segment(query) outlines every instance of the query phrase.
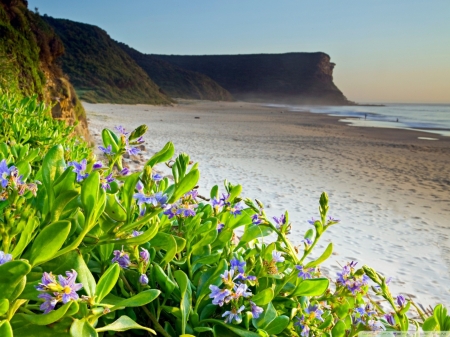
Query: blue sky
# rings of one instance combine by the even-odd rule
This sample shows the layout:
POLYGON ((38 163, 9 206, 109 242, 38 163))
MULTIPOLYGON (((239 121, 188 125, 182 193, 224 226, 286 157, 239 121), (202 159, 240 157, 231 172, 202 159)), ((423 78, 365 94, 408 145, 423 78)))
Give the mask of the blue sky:
POLYGON ((413 102, 450 103, 450 0, 421 1, 411 0, 326 0, 278 0, 134 0, 129 2, 112 0, 29 0, 29 9, 38 8, 41 14, 97 25, 107 31, 111 37, 145 53, 178 54, 234 54, 257 53, 308 52, 322 51, 328 53, 337 65, 334 74, 335 83, 349 99, 361 102, 413 102))

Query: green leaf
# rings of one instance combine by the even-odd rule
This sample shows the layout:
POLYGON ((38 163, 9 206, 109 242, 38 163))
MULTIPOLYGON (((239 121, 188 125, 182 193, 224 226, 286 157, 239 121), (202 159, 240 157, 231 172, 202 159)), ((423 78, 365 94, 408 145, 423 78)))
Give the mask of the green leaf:
POLYGON ((1 298, 3 299, 0 299, 0 316, 6 314, 9 309, 9 300, 5 298, 1 298))
POLYGON ((197 287, 197 298, 200 302, 204 296, 210 292, 209 286, 214 285, 219 286, 222 282, 220 275, 223 274, 226 269, 228 269, 228 265, 226 261, 227 260, 222 259, 219 263, 217 267, 213 273, 209 276, 209 274, 205 273, 205 277, 201 277, 199 283, 197 287))
MULTIPOLYGON (((260 335, 254 332, 248 331, 241 328, 240 327, 224 323, 223 321, 214 319, 207 319, 200 322, 203 323, 213 323, 213 325, 219 325, 226 328, 237 335, 243 337, 261 337, 260 335)), ((220 335, 223 336, 225 335, 220 335)))
POLYGON ((28 161, 20 160, 22 161, 17 162, 15 165, 18 170, 19 174, 22 176, 22 180, 24 181, 28 178, 31 173, 32 170, 30 165, 28 161))
POLYGON ((0 336, 5 337, 13 337, 13 332, 10 324, 8 321, 4 320, 5 321, 0 321, 0 336))
POLYGON ((127 222, 131 222, 131 218, 133 214, 134 202, 133 196, 135 192, 136 188, 136 185, 139 180, 141 172, 137 172, 132 174, 127 177, 126 178, 124 182, 122 194, 122 203, 125 208, 128 217, 127 222))
POLYGON ((78 274, 77 278, 82 284, 84 290, 89 297, 91 297, 95 294, 96 290, 96 282, 80 251, 76 250, 70 255, 76 255, 74 267, 78 274))
POLYGON ((64 150, 62 145, 56 145, 50 149, 43 159, 42 168, 42 177, 43 183, 47 192, 49 203, 49 209, 53 208, 54 198, 53 183, 64 171, 66 165, 64 159, 64 150))
POLYGON ((10 299, 14 294, 17 286, 21 283, 24 278, 31 270, 31 266, 27 262, 19 260, 14 260, 0 265, 0 298, 10 299))
POLYGON ((97 301, 100 302, 105 296, 109 294, 115 285, 119 277, 120 273, 120 266, 116 263, 114 263, 108 268, 99 280, 97 284, 97 286, 95 294, 97 297, 97 301))
POLYGON ((149 241, 156 236, 158 232, 158 228, 159 228, 157 224, 154 224, 149 228, 142 234, 138 236, 125 239, 114 240, 113 242, 117 245, 123 244, 130 245, 140 245, 145 243, 149 241))
POLYGON ((181 315, 181 333, 185 335, 186 327, 191 307, 191 300, 189 284, 189 280, 186 274, 182 270, 178 270, 174 272, 174 276, 177 282, 180 289, 181 295, 180 307, 181 315))
POLYGON ((424 322, 422 327, 423 331, 435 331, 435 330, 438 325, 438 323, 434 316, 429 316, 424 322))
POLYGON ((267 326, 264 330, 270 335, 277 335, 281 333, 288 326, 289 322, 289 317, 285 316, 286 315, 282 315, 277 317, 271 322, 267 326))
POLYGON ((118 154, 119 150, 119 146, 120 140, 114 132, 106 128, 102 130, 102 138, 104 146, 107 147, 111 144, 112 151, 114 154, 118 154))
POLYGON ((344 337, 346 334, 346 326, 344 322, 340 320, 335 324, 335 325, 332 330, 332 336, 335 337, 344 337))
POLYGON ((145 330, 155 335, 157 334, 154 330, 147 327, 142 326, 133 321, 132 319, 127 316, 123 315, 119 319, 112 323, 103 327, 99 328, 96 329, 97 332, 110 331, 120 331, 118 332, 125 331, 131 329, 140 329, 145 330))
POLYGON ((14 315, 25 320, 33 324, 42 326, 51 324, 59 320, 66 315, 69 316, 75 314, 78 310, 79 307, 77 301, 70 301, 65 304, 56 310, 54 310, 46 314, 23 314, 21 313, 14 315))
POLYGON ((230 194, 228 198, 229 201, 232 202, 233 202, 235 198, 239 196, 242 191, 242 186, 240 185, 236 185, 231 189, 230 194))
POLYGON ((85 320, 87 319, 80 319, 82 320, 75 319, 70 329, 71 336, 76 337, 98 337, 97 331, 85 320))
POLYGON ((107 194, 106 198, 105 211, 108 216, 112 219, 116 221, 123 222, 127 220, 127 215, 126 211, 122 205, 119 202, 116 195, 108 194, 107 194))
POLYGON ((200 173, 198 169, 191 169, 191 171, 185 176, 183 178, 176 186, 175 191, 171 198, 170 197, 169 203, 172 203, 176 201, 182 196, 186 193, 192 190, 197 184, 200 177, 200 173))
POLYGON ((331 241, 325 250, 319 258, 313 261, 312 261, 305 265, 305 268, 312 268, 317 266, 326 260, 331 256, 333 249, 333 243, 332 245, 331 241))
POLYGON ((174 146, 172 142, 168 142, 163 148, 163 149, 152 156, 148 162, 147 160, 146 166, 148 165, 152 167, 159 163, 164 162, 170 159, 171 159, 175 152, 175 150, 174 146))
POLYGON ((159 285, 163 291, 164 297, 167 298, 169 297, 177 286, 168 276, 160 266, 159 264, 153 264, 153 267, 152 272, 156 281, 159 285))
POLYGON ((252 297, 252 302, 259 306, 263 306, 271 302, 274 297, 274 292, 272 288, 267 288, 262 291, 256 294, 252 297))
POLYGON ((85 211, 85 214, 87 226, 92 227, 95 219, 95 209, 100 201, 100 176, 99 172, 95 171, 88 176, 84 181, 81 190, 81 202, 85 211))
POLYGON ((323 294, 328 288, 329 284, 329 280, 326 278, 318 278, 314 279, 308 279, 301 281, 295 290, 291 295, 292 296, 319 296, 323 294))
POLYGON ((161 293, 159 290, 154 289, 150 289, 150 290, 143 291, 134 296, 131 297, 127 299, 125 299, 115 304, 113 308, 111 308, 111 311, 117 310, 121 307, 139 307, 147 304, 151 302, 157 298, 161 293))
POLYGON ((57 221, 61 215, 68 203, 78 196, 78 191, 72 190, 68 190, 70 191, 66 191, 61 194, 56 198, 54 207, 51 210, 51 222, 57 221))
POLYGON ((244 233, 239 242, 238 248, 245 246, 247 243, 260 237, 263 237, 271 234, 273 232, 270 228, 262 226, 257 225, 254 225, 247 227, 244 233))
POLYGON ((64 243, 68 236, 70 231, 71 225, 70 221, 57 221, 45 227, 38 235, 34 241, 31 250, 30 256, 30 260, 31 264, 35 266, 42 263, 52 259, 64 243))

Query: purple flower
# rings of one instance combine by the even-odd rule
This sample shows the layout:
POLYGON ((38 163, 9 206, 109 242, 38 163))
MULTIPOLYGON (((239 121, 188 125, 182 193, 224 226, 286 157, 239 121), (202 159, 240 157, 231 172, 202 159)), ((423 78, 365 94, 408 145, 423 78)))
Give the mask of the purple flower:
POLYGON ((313 224, 317 221, 313 218, 310 219, 312 220, 307 220, 310 225, 315 225, 313 224))
POLYGON ((58 291, 57 284, 58 286, 55 276, 50 272, 51 273, 44 272, 41 281, 41 283, 34 287, 39 291, 48 291, 46 290, 54 291, 58 291))
POLYGON ((122 246, 122 250, 116 250, 113 252, 114 256, 113 260, 112 258, 112 263, 117 262, 121 268, 127 268, 130 266, 131 262, 129 256, 126 252, 123 251, 123 247, 122 246))
POLYGON ((72 272, 67 271, 66 274, 67 277, 63 277, 62 275, 58 275, 58 279, 59 283, 62 287, 62 301, 64 304, 71 300, 77 300, 79 297, 76 291, 80 290, 83 287, 81 283, 75 283, 76 278, 78 273, 74 270, 70 271, 72 272))
POLYGON ((104 190, 106 190, 110 189, 110 183, 113 182, 114 182, 114 178, 112 177, 112 173, 109 174, 109 175, 105 177, 101 177, 100 182, 101 185, 104 190))
POLYGON ((96 161, 98 162, 94 163, 93 167, 93 171, 94 170, 100 169, 105 167, 104 166, 102 162, 100 161, 96 161))
POLYGON ((209 288, 211 291, 211 295, 210 293, 209 298, 212 298, 212 304, 221 306, 221 307, 225 304, 223 303, 227 303, 232 299, 230 298, 231 292, 229 289, 223 289, 223 290, 218 287, 214 285, 210 285, 209 288))
POLYGON ((367 285, 369 280, 368 276, 364 274, 363 275, 355 276, 353 274, 353 270, 357 263, 353 261, 342 268, 342 272, 338 273, 337 283, 342 285, 346 287, 350 291, 354 294, 361 291, 363 286, 367 285))
POLYGON ((235 285, 234 289, 233 287, 234 293, 232 296, 234 299, 238 299, 241 297, 247 298, 252 295, 251 291, 248 290, 248 286, 245 284, 242 283, 235 285))
POLYGON ((84 159, 79 163, 74 161, 68 163, 68 166, 72 166, 73 168, 73 173, 74 171, 77 175, 77 179, 76 177, 77 182, 80 182, 88 176, 87 172, 86 174, 85 172, 87 163, 86 159, 84 159))
POLYGON ((166 209, 163 213, 163 214, 168 216, 169 219, 172 219, 175 215, 176 217, 178 209, 177 207, 174 203, 173 205, 166 209))
POLYGON ((236 217, 236 216, 241 214, 243 209, 243 206, 238 203, 239 204, 235 204, 233 208, 232 206, 230 209, 230 213, 236 217))
POLYGON ((304 337, 308 337, 309 336, 310 328, 305 323, 305 317, 303 316, 300 318, 297 316, 295 317, 297 321, 294 324, 294 326, 298 327, 300 331, 301 331, 300 336, 304 337))
POLYGON ((180 215, 186 217, 190 216, 194 216, 196 215, 195 208, 198 206, 195 204, 183 204, 181 208, 180 206, 175 214, 180 215))
POLYGON ((368 326, 370 330, 375 331, 385 330, 386 329, 383 324, 379 321, 373 320, 369 320, 368 322, 368 326))
POLYGON ((163 176, 160 174, 156 173, 152 175, 152 180, 156 181, 155 182, 159 181, 163 179, 163 176))
POLYGON ((4 158, 1 162, 0 160, 0 181, 3 188, 7 187, 8 183, 8 178, 14 170, 16 170, 15 166, 8 167, 5 159, 4 158))
POLYGON ((2 251, 0 251, 0 265, 1 265, 8 262, 12 260, 12 255, 10 254, 6 254, 2 251))
POLYGON ((188 192, 182 197, 187 201, 191 200, 193 201, 197 201, 198 191, 196 190, 192 190, 188 192))
POLYGON ((317 319, 323 322, 325 320, 321 317, 323 313, 323 312, 319 307, 318 305, 313 305, 315 306, 310 305, 305 309, 305 313, 309 315, 309 318, 316 319, 317 319))
POLYGON ((115 129, 123 135, 127 135, 128 133, 129 132, 125 132, 125 128, 122 126, 116 126, 115 129))
POLYGON ((120 175, 125 176, 129 175, 130 173, 129 169, 126 167, 124 168, 120 171, 120 175))
POLYGON ((330 225, 335 224, 340 222, 340 219, 332 218, 334 217, 329 216, 328 218, 327 225, 330 225))
POLYGON ((234 270, 238 270, 239 272, 239 273, 243 274, 245 272, 244 268, 246 264, 246 262, 245 261, 241 261, 237 259, 233 258, 230 262, 230 268, 234 270))
POLYGON ((273 218, 277 225, 277 229, 280 229, 281 227, 281 226, 285 225, 286 221, 285 216, 283 213, 279 218, 275 217, 273 217, 273 218))
POLYGON ((388 314, 384 315, 384 316, 386 320, 390 325, 395 326, 396 324, 395 319, 392 314, 388 314))
POLYGON ((132 155, 137 155, 140 151, 140 149, 136 147, 130 146, 128 140, 126 140, 126 142, 125 149, 127 153, 131 156, 132 155))
POLYGON ((109 144, 106 148, 102 146, 98 146, 98 147, 104 154, 109 155, 113 155, 114 153, 112 151, 112 146, 110 145, 109 144))
POLYGON ((254 302, 250 301, 251 311, 253 318, 255 319, 259 318, 260 314, 262 314, 264 310, 260 307, 255 304, 254 302))
POLYGON ((143 234, 143 231, 139 231, 133 230, 132 235, 132 237, 136 237, 143 234))
POLYGON ((149 261, 150 255, 147 249, 141 247, 142 252, 141 250, 140 255, 140 256, 142 260, 146 263, 150 262, 149 261))
POLYGON ((213 207, 217 207, 218 208, 224 206, 224 201, 222 199, 218 199, 214 197, 214 198, 211 199, 211 203, 213 207))
MULTIPOLYGON (((154 195, 148 196, 143 193, 134 193, 133 198, 137 199, 137 203, 140 209, 140 214, 141 216, 145 214, 146 209, 144 205, 145 204, 153 205, 155 207, 159 206, 163 208, 166 206, 166 203, 168 199, 167 195, 166 195, 161 192, 158 192, 154 195)), ((137 188, 140 191, 144 190, 143 189, 143 185, 139 182, 138 181, 137 188)))
POLYGON ((298 277, 304 279, 311 279, 312 277, 312 275, 311 275, 315 270, 315 268, 306 268, 305 270, 304 266, 298 265, 297 264, 296 269, 299 270, 298 277))
POLYGON ((222 316, 223 317, 225 317, 225 323, 232 323, 233 321, 237 324, 240 324, 242 321, 241 313, 245 308, 245 306, 243 305, 238 309, 237 309, 233 307, 230 311, 226 311, 222 316))
POLYGON ((312 244, 312 240, 308 238, 306 238, 300 242, 303 242, 307 245, 311 245, 312 244))
POLYGON ((263 217, 259 214, 254 214, 252 217, 252 224, 257 225, 261 224, 263 221, 263 217))
POLYGON ((220 233, 223 229, 225 226, 223 223, 218 222, 216 229, 217 229, 218 233, 220 233))
POLYGON ((46 314, 53 310, 58 302, 58 298, 54 297, 47 293, 42 293, 37 296, 38 298, 46 300, 40 305, 40 310, 45 312, 43 313, 46 314))
POLYGON ((142 285, 147 285, 149 281, 147 276, 146 274, 142 274, 139 278, 139 283, 142 285))
POLYGON ((406 303, 406 298, 405 300, 404 296, 400 295, 398 295, 396 299, 397 304, 401 307, 404 307, 406 303))
POLYGON ((282 262, 286 261, 285 260, 285 259, 286 258, 282 257, 282 253, 275 250, 273 250, 272 253, 272 258, 275 263, 282 262))

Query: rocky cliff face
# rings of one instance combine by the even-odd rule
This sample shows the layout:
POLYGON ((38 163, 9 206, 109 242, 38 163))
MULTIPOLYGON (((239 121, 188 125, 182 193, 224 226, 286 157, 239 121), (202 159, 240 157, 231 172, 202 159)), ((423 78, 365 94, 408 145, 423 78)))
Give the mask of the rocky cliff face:
POLYGON ((170 96, 176 98, 222 101, 229 101, 233 100, 231 94, 208 76, 196 72, 183 69, 170 63, 142 53, 122 43, 117 43, 129 56, 133 58, 136 62, 162 90, 170 96))
POLYGON ((69 76, 81 99, 94 103, 107 102, 111 103, 134 104, 140 103, 145 104, 169 104, 173 101, 152 81, 144 70, 136 64, 136 62, 113 41, 105 31, 96 26, 45 16, 43 18, 56 32, 64 44, 65 52, 61 59, 63 69, 69 76))
POLYGON ((77 129, 78 133, 88 138, 88 133, 85 112, 73 88, 57 63, 57 59, 63 54, 64 48, 61 41, 50 27, 40 18, 39 14, 28 11, 26 0, 1 0, 0 8, 0 90, 25 95, 37 95, 45 102, 53 106, 52 113, 54 118, 62 119, 71 125, 77 121, 79 122, 77 129))
POLYGON ((172 55, 151 55, 155 57, 185 69, 205 74, 210 77, 231 93, 235 99, 266 102, 280 102, 298 104, 319 104, 342 105, 351 104, 333 82, 333 73, 334 63, 330 63, 330 58, 327 54, 319 52, 315 53, 259 54, 239 55, 182 56, 172 55))

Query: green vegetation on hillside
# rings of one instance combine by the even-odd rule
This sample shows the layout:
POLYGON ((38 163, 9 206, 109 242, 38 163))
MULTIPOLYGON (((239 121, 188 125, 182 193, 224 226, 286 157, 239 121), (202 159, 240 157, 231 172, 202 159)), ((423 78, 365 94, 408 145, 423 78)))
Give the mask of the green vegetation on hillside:
POLYGON ((135 103, 150 104, 170 104, 171 101, 137 64, 113 41, 105 31, 95 26, 71 21, 43 16, 44 20, 53 27, 65 45, 65 53, 61 58, 63 71, 68 74, 81 99, 92 103, 101 102, 137 104, 135 103))
POLYGON ((124 44, 119 42, 118 45, 133 58, 136 62, 149 76, 154 82, 164 90, 169 96, 177 98, 222 101, 231 101, 233 99, 230 93, 209 77, 200 73, 183 69, 170 63, 142 53, 124 44))

